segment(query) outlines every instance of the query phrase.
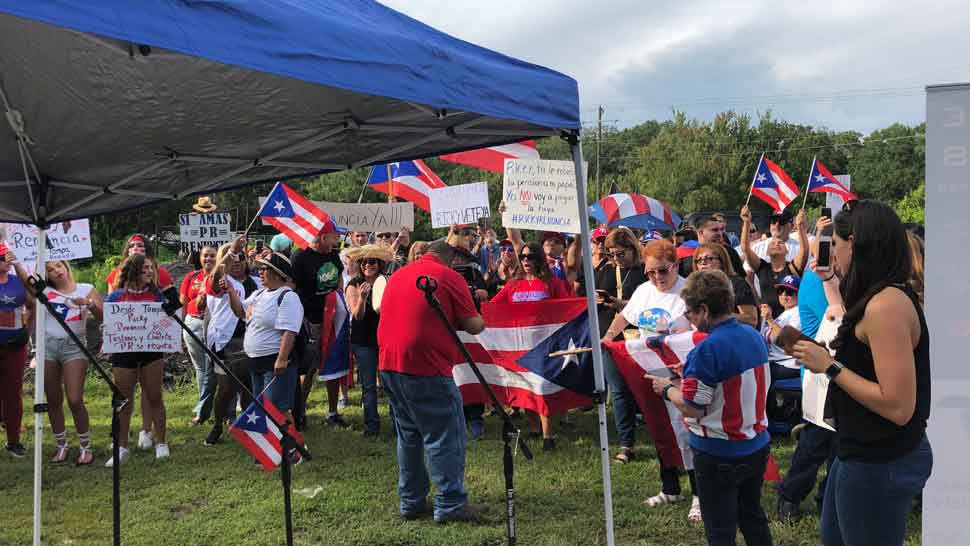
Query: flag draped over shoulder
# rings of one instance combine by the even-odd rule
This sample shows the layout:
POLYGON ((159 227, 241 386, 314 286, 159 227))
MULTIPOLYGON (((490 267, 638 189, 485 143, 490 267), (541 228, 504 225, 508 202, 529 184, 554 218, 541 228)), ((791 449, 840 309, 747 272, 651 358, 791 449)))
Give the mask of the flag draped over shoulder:
MULTIPOLYGON (((281 439, 283 435, 278 428, 253 401, 229 428, 230 433, 261 465, 266 471, 271 472, 281 463, 283 454, 281 439)), ((262 403, 268 413, 278 422, 283 423, 287 421, 282 414, 271 402, 267 396, 262 396, 262 403)), ((288 425, 287 431, 299 445, 305 445, 305 441, 292 425, 288 425)))
POLYGON ((663 368, 672 368, 679 373, 691 350, 705 338, 706 334, 694 330, 677 334, 603 344, 634 396, 644 418, 644 424, 654 443, 658 453, 665 462, 672 465, 692 467, 689 449, 685 449, 688 437, 688 432, 681 413, 673 404, 662 399, 652 388, 652 381, 644 377, 645 373, 663 368))
POLYGON ((348 375, 350 363, 350 330, 351 318, 342 292, 334 290, 326 294, 319 338, 321 362, 320 361, 319 375, 321 379, 327 381, 341 378, 348 375))
MULTIPOLYGON (((533 302, 484 304, 481 311, 487 327, 478 336, 460 332, 463 342, 502 404, 526 409, 548 416, 593 403, 587 394, 593 391, 592 363, 588 352, 549 358, 549 353, 576 347, 589 347, 588 323, 585 319, 586 303, 581 297, 533 302)), ((458 362, 452 371, 466 404, 491 402, 466 362, 458 362)))
POLYGON ((398 197, 411 202, 420 208, 430 213, 430 193, 432 189, 446 187, 445 183, 421 160, 411 160, 376 165, 372 168, 367 181, 368 187, 376 191, 398 197))
POLYGON ((450 154, 442 155, 439 159, 450 162, 460 164, 498 173, 504 172, 504 159, 540 159, 534 140, 527 140, 522 142, 450 154))
MULTIPOLYGON (((332 219, 315 205, 291 188, 278 181, 257 214, 262 220, 274 227, 293 241, 300 249, 306 249, 327 224, 333 224, 332 219)), ((332 230, 337 231, 334 224, 332 230)))

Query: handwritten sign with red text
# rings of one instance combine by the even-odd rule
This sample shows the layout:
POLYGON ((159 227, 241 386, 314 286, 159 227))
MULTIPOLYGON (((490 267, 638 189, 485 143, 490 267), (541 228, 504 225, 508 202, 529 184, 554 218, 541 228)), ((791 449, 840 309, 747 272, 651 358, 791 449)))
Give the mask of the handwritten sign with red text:
POLYGON ((154 352, 169 353, 181 351, 181 331, 179 325, 163 311, 161 303, 145 302, 104 302, 104 322, 102 352, 107 353, 154 352))

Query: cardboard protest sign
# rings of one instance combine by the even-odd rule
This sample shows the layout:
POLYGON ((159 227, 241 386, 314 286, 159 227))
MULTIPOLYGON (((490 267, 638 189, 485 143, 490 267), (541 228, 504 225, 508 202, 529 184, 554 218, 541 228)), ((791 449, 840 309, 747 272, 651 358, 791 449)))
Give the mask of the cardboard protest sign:
MULTIPOLYGON (((353 231, 384 232, 400 231, 403 227, 413 231, 414 223, 414 204, 409 202, 389 203, 341 203, 318 201, 311 202, 330 216, 337 225, 353 231)), ((262 196, 258 198, 261 207, 267 198, 262 196)))
POLYGON ((178 323, 163 311, 161 303, 147 302, 104 302, 104 321, 102 350, 105 354, 139 352, 152 352, 171 353, 181 351, 181 331, 178 323))
MULTIPOLYGON (((89 223, 87 219, 79 219, 51 225, 46 232, 47 261, 69 260, 92 257, 92 252, 89 223)), ((36 226, 28 224, 4 224, 5 237, 8 248, 15 253, 20 261, 32 271, 36 263, 37 255, 37 240, 38 230, 36 226)))
POLYGON ((503 227, 572 233, 580 233, 580 207, 576 199, 576 178, 574 164, 568 161, 506 159, 503 183, 503 200, 506 206, 502 219, 503 227))
POLYGON ((179 214, 179 226, 181 251, 186 254, 206 246, 217 248, 223 244, 230 242, 234 239, 235 234, 231 229, 231 214, 227 212, 212 212, 210 213, 195 213, 179 214))
POLYGON ((468 184, 432 189, 430 193, 430 205, 432 220, 432 228, 443 228, 458 224, 474 225, 481 218, 491 217, 489 202, 487 182, 477 182, 468 184))

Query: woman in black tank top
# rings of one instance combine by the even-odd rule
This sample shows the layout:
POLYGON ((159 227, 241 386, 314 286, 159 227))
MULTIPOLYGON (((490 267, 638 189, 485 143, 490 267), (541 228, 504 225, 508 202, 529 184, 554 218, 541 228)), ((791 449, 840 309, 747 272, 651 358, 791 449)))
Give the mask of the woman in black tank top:
MULTIPOLYGON (((834 268, 839 277, 846 310, 837 338, 831 344, 836 351, 834 360, 827 349, 809 342, 797 342, 793 355, 815 373, 825 373, 831 378, 826 405, 826 418, 833 418, 839 441, 838 455, 831 468, 826 485, 821 524, 824 545, 902 545, 914 496, 921 491, 932 470, 932 454, 925 430, 930 411, 929 333, 918 297, 908 284, 914 270, 905 230, 893 210, 879 202, 851 202, 836 218, 833 240, 834 268)), ((833 280, 820 271, 823 281, 833 280)))

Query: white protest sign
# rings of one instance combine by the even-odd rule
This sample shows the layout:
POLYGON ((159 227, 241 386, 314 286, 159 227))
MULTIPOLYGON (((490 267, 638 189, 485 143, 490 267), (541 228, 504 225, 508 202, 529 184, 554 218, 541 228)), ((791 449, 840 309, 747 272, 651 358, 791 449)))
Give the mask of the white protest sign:
MULTIPOLYGON (((413 231, 414 223, 414 204, 409 202, 387 203, 341 203, 318 201, 311 202, 331 217, 338 226, 344 227, 353 231, 385 232, 399 231, 403 228, 413 231)), ((261 207, 267 197, 258 197, 261 207)))
MULTIPOLYGON (((826 207, 831 209, 834 215, 841 210, 845 200, 839 195, 834 193, 828 192, 826 195, 826 207)), ((851 191, 851 175, 845 174, 847 175, 834 175, 834 178, 840 182, 847 190, 851 191)))
POLYGON ((487 218, 491 216, 489 202, 487 182, 473 183, 432 189, 430 193, 430 204, 432 220, 432 228, 443 228, 458 224, 475 224, 479 218, 487 218))
POLYGON ((509 228, 528 229, 569 233, 580 233, 580 208, 577 203, 575 166, 569 161, 506 159, 503 182, 503 200, 506 206, 502 219, 503 226, 509 228))
POLYGON ((153 302, 104 302, 102 350, 105 354, 139 352, 152 352, 171 353, 181 351, 181 331, 178 324, 162 310, 162 304, 153 302))
MULTIPOLYGON (((68 260, 92 257, 92 252, 89 223, 87 219, 80 219, 50 225, 46 233, 47 261, 68 260)), ((14 252, 20 261, 32 271, 36 263, 37 255, 37 238, 38 230, 36 226, 28 224, 4 224, 3 229, 7 246, 14 252)))
POLYGON ((214 212, 210 213, 195 213, 179 214, 179 223, 181 251, 186 254, 206 246, 217 248, 221 245, 232 241, 235 235, 231 230, 231 214, 227 212, 214 212))

